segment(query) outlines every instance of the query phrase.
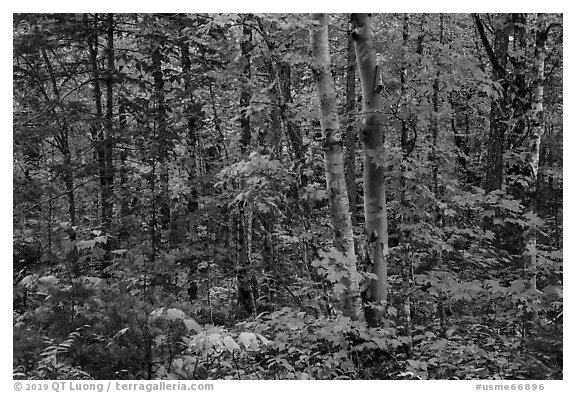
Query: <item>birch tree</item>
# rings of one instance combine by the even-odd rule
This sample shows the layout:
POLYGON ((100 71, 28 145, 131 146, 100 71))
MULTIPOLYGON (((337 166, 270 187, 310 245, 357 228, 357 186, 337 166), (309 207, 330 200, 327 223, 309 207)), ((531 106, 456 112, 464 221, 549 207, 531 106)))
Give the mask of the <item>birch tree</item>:
POLYGON ((348 275, 343 279, 344 289, 340 297, 340 306, 343 314, 353 319, 358 319, 361 314, 361 307, 359 293, 358 275, 356 265, 357 260, 355 250, 344 169, 343 153, 334 84, 330 70, 330 59, 328 33, 328 21, 325 14, 313 14, 314 25, 310 28, 310 39, 312 54, 312 67, 318 94, 318 100, 321 113, 320 118, 323 140, 326 180, 329 198, 331 220, 334 232, 334 247, 343 254, 343 258, 348 275))
POLYGON ((382 160, 384 156, 383 132, 381 111, 383 103, 382 94, 383 87, 380 82, 380 68, 377 64, 376 53, 373 40, 373 20, 371 14, 354 14, 353 18, 356 55, 362 88, 362 95, 363 113, 365 125, 360 137, 363 142, 364 166, 363 178, 364 184, 364 198, 365 228, 368 238, 367 259, 371 272, 377 276, 372 279, 366 299, 375 305, 366 314, 367 322, 372 326, 378 325, 385 314, 388 289, 387 276, 388 237, 385 182, 385 170, 382 160))

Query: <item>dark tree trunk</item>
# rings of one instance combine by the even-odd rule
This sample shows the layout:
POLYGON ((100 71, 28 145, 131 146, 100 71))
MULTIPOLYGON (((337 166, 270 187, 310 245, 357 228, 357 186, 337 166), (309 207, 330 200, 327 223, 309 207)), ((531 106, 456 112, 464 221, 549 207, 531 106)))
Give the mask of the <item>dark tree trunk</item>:
POLYGON ((257 285, 253 270, 252 261, 252 223, 253 213, 247 204, 238 204, 235 214, 237 254, 236 272, 237 282, 237 301, 239 308, 238 318, 242 318, 254 314, 256 311, 257 285))
MULTIPOLYGON (((113 95, 113 89, 115 69, 114 48, 114 14, 107 14, 106 21, 107 44, 106 48, 107 68, 105 77, 106 85, 106 102, 105 127, 105 134, 102 139, 103 167, 102 175, 103 179, 103 205, 102 203, 103 214, 106 219, 106 229, 110 231, 113 214, 113 183, 114 179, 113 156, 114 133, 113 120, 113 106, 114 102, 113 95)), ((107 242, 107 249, 111 244, 107 242)))
POLYGON ((168 145, 170 141, 167 126, 167 112, 165 100, 164 83, 162 64, 161 43, 153 43, 152 62, 153 70, 152 74, 154 82, 154 100, 156 104, 156 115, 155 119, 157 140, 159 172, 159 187, 158 202, 160 215, 159 219, 162 229, 168 229, 170 220, 169 182, 168 159, 168 145))
POLYGON ((509 84, 507 79, 508 75, 506 70, 508 58, 508 51, 509 39, 511 32, 511 20, 509 15, 505 14, 496 16, 495 31, 493 49, 487 38, 483 23, 479 15, 475 14, 474 16, 479 34, 492 65, 492 79, 499 84, 501 88, 496 97, 492 99, 490 115, 490 127, 487 148, 488 153, 486 167, 486 173, 484 187, 486 192, 501 189, 503 180, 503 158, 505 135, 508 127, 506 122, 508 119, 508 96, 509 84))
MULTIPOLYGON (((63 156, 63 163, 64 171, 63 176, 68 198, 70 222, 72 226, 76 226, 76 212, 74 190, 74 178, 69 141, 69 127, 68 123, 65 119, 61 121, 57 119, 57 121, 61 130, 60 134, 55 136, 56 144, 63 156)), ((61 101, 60 92, 56 80, 56 76, 48 56, 46 49, 42 47, 42 56, 48 70, 52 87, 52 91, 55 101, 59 102, 61 101)))
POLYGON ((240 104, 241 110, 240 123, 241 135, 240 144, 242 155, 246 154, 251 144, 251 138, 250 115, 248 112, 251 99, 251 90, 250 86, 251 74, 251 58, 253 46, 252 39, 252 29, 244 25, 242 39, 240 44, 243 61, 244 63, 241 77, 242 85, 242 89, 240 97, 240 104))
MULTIPOLYGON (((409 15, 404 13, 403 22, 403 62, 400 75, 402 101, 403 101, 400 139, 401 143, 402 155, 400 182, 400 202, 402 219, 401 224, 405 226, 409 225, 411 220, 408 219, 410 208, 410 204, 407 199, 408 185, 408 180, 405 175, 409 165, 407 159, 411 149, 408 137, 408 123, 410 115, 409 110, 405 102, 405 96, 407 91, 408 75, 408 65, 407 56, 409 45, 409 15)), ((401 247, 402 263, 403 299, 404 329, 405 335, 409 338, 409 342, 405 344, 408 358, 412 355, 413 350, 412 337, 412 326, 411 299, 410 292, 411 284, 412 262, 410 255, 411 235, 409 230, 399 230, 399 246, 401 247)), ((417 49, 422 50, 421 43, 417 49)))
POLYGON ((198 137, 203 115, 201 103, 197 102, 194 96, 194 91, 192 82, 191 65, 189 46, 187 42, 181 42, 182 60, 182 65, 185 83, 185 96, 189 98, 186 111, 187 121, 187 141, 188 183, 190 190, 187 205, 188 214, 195 212, 198 207, 198 199, 199 191, 197 183, 200 179, 198 171, 199 169, 197 164, 199 160, 198 137))
POLYGON ((99 44, 98 34, 100 17, 95 13, 92 27, 89 25, 88 16, 85 16, 85 20, 92 34, 88 37, 88 47, 90 55, 91 70, 93 86, 93 92, 96 115, 91 129, 92 137, 95 148, 96 158, 98 162, 98 170, 101 193, 101 224, 105 233, 109 233, 112 219, 112 200, 110 178, 106 165, 111 159, 107 159, 106 144, 107 146, 107 131, 111 124, 105 118, 103 110, 102 95, 100 84, 102 77, 98 62, 98 50, 99 44))
POLYGON ((352 26, 352 19, 350 17, 347 35, 347 47, 346 88, 346 112, 345 116, 346 122, 345 135, 345 155, 344 159, 346 180, 351 217, 353 225, 356 223, 357 207, 356 168, 355 166, 356 152, 356 145, 357 133, 354 126, 356 119, 355 113, 356 111, 356 70, 357 66, 353 40, 352 35, 353 31, 352 26))

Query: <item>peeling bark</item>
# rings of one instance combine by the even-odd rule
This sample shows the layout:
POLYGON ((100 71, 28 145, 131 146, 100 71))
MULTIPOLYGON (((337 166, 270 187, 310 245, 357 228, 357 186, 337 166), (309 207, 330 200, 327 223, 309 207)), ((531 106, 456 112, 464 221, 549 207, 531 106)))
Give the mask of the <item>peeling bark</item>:
POLYGON ((334 234, 333 246, 344 255, 347 272, 347 277, 342 283, 345 288, 340 300, 340 307, 345 316, 355 319, 361 318, 361 308, 356 263, 356 257, 344 170, 344 164, 335 90, 330 68, 330 61, 327 17, 323 14, 313 14, 313 19, 317 22, 310 30, 310 39, 312 51, 312 68, 316 83, 321 114, 320 119, 323 136, 323 146, 325 161, 325 170, 329 199, 331 218, 334 234))
POLYGON ((355 29, 355 46, 359 72, 362 85, 363 113, 365 120, 365 126, 361 136, 363 142, 364 164, 364 196, 365 228, 368 238, 368 246, 367 259, 371 272, 375 274, 378 278, 371 281, 370 290, 366 297, 367 301, 375 306, 367 308, 366 319, 371 326, 376 326, 381 323, 386 313, 388 289, 388 267, 387 263, 388 249, 388 236, 385 183, 385 171, 382 159, 385 155, 383 127, 381 111, 383 106, 382 91, 383 87, 380 83, 380 74, 377 62, 373 39, 373 22, 371 14, 353 14, 355 29))

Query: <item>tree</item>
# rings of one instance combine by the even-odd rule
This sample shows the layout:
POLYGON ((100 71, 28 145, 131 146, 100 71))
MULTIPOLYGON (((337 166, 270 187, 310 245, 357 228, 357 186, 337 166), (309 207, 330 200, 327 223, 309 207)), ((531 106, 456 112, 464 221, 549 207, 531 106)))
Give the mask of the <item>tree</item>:
POLYGON ((492 77, 494 84, 490 116, 490 130, 487 149, 488 153, 484 189, 488 192, 501 189, 503 172, 503 157, 505 137, 508 126, 508 96, 510 85, 507 71, 509 38, 512 31, 511 19, 509 14, 497 15, 494 24, 494 44, 490 44, 484 28, 484 23, 478 14, 474 14, 474 19, 484 47, 492 66, 492 77))
POLYGON ((358 277, 351 218, 349 207, 345 175, 340 131, 335 90, 330 73, 330 60, 328 30, 328 20, 326 14, 313 14, 312 18, 316 23, 310 30, 310 38, 312 54, 312 66, 318 93, 318 100, 321 113, 320 120, 323 136, 323 146, 325 161, 326 182, 329 196, 330 213, 334 234, 334 247, 342 253, 346 275, 343 280, 344 289, 340 297, 341 308, 344 314, 353 319, 357 319, 361 316, 358 277))
POLYGON ((362 86, 362 93, 363 113, 365 125, 360 138, 363 143, 364 165, 364 201, 365 229, 367 236, 368 251, 366 256, 367 262, 376 277, 372 279, 367 300, 374 304, 372 310, 365 317, 371 326, 375 326, 379 324, 385 314, 388 288, 388 267, 387 263, 388 247, 388 234, 385 171, 385 154, 383 128, 381 111, 383 107, 382 98, 381 68, 377 64, 373 36, 373 20, 370 14, 353 14, 356 57, 362 86))
POLYGON ((352 217, 352 222, 356 224, 357 206, 356 167, 356 150, 357 132, 355 128, 356 120, 356 71, 357 67, 356 63, 351 15, 350 17, 347 30, 346 67, 346 96, 345 107, 346 111, 345 148, 345 159, 346 179, 350 210, 352 217))

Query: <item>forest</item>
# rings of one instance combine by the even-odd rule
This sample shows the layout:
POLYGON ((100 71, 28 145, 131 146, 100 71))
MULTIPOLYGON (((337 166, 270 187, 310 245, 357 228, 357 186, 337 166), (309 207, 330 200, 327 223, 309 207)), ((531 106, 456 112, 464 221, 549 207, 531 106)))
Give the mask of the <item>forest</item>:
POLYGON ((38 14, 13 14, 13 375, 14 379, 203 380, 228 379, 532 380, 563 379, 563 14, 498 13, 488 14, 150 14, 134 13, 38 14))

